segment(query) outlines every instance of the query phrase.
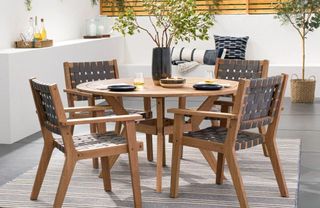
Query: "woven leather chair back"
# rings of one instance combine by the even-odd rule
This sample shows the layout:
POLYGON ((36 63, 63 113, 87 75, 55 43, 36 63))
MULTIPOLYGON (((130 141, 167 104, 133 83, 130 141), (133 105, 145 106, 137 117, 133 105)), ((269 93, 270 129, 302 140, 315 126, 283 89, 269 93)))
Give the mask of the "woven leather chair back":
POLYGON ((268 60, 249 60, 227 59, 217 59, 215 67, 215 76, 216 78, 229 80, 239 81, 241 78, 250 79, 262 78, 267 77, 268 71, 268 67, 269 63, 268 60))
MULTIPOLYGON (((61 135, 61 133, 59 125, 59 120, 56 107, 61 108, 62 108, 62 104, 61 101, 60 96, 58 96, 57 97, 58 93, 56 85, 50 85, 42 83, 39 81, 35 79, 31 79, 30 82, 31 87, 34 98, 35 103, 37 110, 38 115, 41 126, 43 127, 43 126, 50 131, 55 133, 61 135), (58 99, 56 98, 58 97, 59 101, 55 103, 54 99, 58 99), (53 93, 57 93, 54 96, 53 93), (60 103, 61 105, 58 104, 60 103)), ((65 115, 64 117, 59 119, 61 120, 65 119, 65 115)))
POLYGON ((250 81, 250 85, 245 92, 245 96, 243 104, 241 120, 240 129, 246 129, 258 127, 270 124, 273 120, 275 116, 276 111, 280 109, 281 100, 284 92, 281 91, 285 89, 281 86, 284 84, 284 76, 274 76, 274 77, 255 79, 250 81))
MULTIPOLYGON (((68 62, 64 63, 65 73, 66 85, 67 89, 75 89, 77 85, 86 82, 101 80, 110 79, 114 79, 119 78, 118 71, 117 63, 116 59, 111 61, 89 62, 71 62, 73 63, 68 62)), ((87 98, 85 97, 79 96, 75 96, 74 100, 87 100, 87 98)), ((96 99, 101 99, 101 97, 96 97, 96 99)))

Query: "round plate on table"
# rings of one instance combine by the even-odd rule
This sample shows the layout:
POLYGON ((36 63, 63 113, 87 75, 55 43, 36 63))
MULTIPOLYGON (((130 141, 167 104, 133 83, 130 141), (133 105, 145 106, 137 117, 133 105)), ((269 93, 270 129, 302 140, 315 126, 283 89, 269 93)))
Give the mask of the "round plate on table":
POLYGON ((194 84, 193 87, 194 88, 197 90, 219 90, 223 88, 224 87, 218 84, 194 84))
POLYGON ((107 88, 111 91, 119 91, 117 92, 122 91, 133 91, 137 88, 135 86, 131 85, 111 85, 107 88))

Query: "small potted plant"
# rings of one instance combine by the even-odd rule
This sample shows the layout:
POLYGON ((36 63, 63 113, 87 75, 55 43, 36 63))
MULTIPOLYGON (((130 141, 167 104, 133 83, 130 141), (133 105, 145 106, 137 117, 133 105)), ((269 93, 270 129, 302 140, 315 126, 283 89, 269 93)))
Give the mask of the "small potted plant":
POLYGON ((208 12, 197 12, 196 7, 196 0, 164 0, 160 1, 156 0, 142 0, 144 11, 148 11, 148 17, 150 21, 151 27, 147 27, 140 24, 135 13, 130 6, 125 7, 116 20, 113 28, 124 35, 128 34, 132 35, 136 32, 142 31, 147 33, 154 43, 156 47, 153 49, 152 68, 152 76, 155 84, 159 86, 159 79, 164 78, 171 77, 171 66, 170 45, 179 41, 185 41, 189 42, 196 39, 207 40, 209 39, 208 32, 210 27, 212 27, 214 23, 213 15, 208 12))
POLYGON ((320 24, 320 0, 287 0, 285 1, 280 1, 275 8, 276 8, 277 12, 276 18, 280 20, 284 24, 288 23, 291 24, 301 37, 302 45, 302 79, 291 79, 291 98, 292 102, 312 103, 314 99, 315 85, 316 81, 310 77, 306 80, 305 73, 305 45, 306 39, 308 34, 319 28, 320 24))

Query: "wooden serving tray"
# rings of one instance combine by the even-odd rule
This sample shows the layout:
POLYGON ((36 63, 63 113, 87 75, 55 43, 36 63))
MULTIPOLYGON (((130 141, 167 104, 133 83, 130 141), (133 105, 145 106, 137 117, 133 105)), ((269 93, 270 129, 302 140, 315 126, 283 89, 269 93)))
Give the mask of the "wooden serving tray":
POLYGON ((15 44, 16 48, 38 48, 49 47, 53 45, 53 40, 45 40, 41 41, 15 41, 15 44))
POLYGON ((110 37, 110 34, 106 34, 102 35, 92 36, 86 35, 82 37, 85 39, 93 39, 102 38, 106 38, 110 37))

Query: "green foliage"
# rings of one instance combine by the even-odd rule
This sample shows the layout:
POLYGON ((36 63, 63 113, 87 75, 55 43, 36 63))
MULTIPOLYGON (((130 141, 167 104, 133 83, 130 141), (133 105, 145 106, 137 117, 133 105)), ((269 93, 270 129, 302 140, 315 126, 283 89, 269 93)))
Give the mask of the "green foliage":
POLYGON ((99 1, 100 0, 91 0, 92 5, 98 5, 99 1))
POLYGON ((135 13, 130 6, 126 7, 116 20, 114 27, 114 29, 125 35, 132 35, 136 32, 144 31, 149 35, 158 47, 170 47, 172 42, 183 41, 189 41, 198 39, 205 40, 209 39, 208 31, 214 24, 214 17, 207 12, 199 13, 196 10, 196 0, 164 0, 160 1, 156 0, 142 0, 143 2, 144 10, 148 12, 150 23, 152 25, 152 29, 148 29, 140 25, 138 21, 135 13))
POLYGON ((27 11, 31 11, 32 7, 32 0, 25 0, 25 4, 27 11))
POLYGON ((313 31, 318 28, 319 28, 320 24, 320 0, 288 0, 290 1, 280 2, 276 8, 277 10, 277 14, 276 18, 280 20, 284 24, 290 23, 299 33, 302 38, 306 38, 308 33, 313 31))
POLYGON ((320 0, 289 0, 282 2, 281 0, 276 7, 277 15, 274 17, 284 24, 291 24, 299 34, 302 40, 302 79, 306 78, 305 77, 305 40, 309 32, 313 32, 315 30, 320 27, 320 0))

